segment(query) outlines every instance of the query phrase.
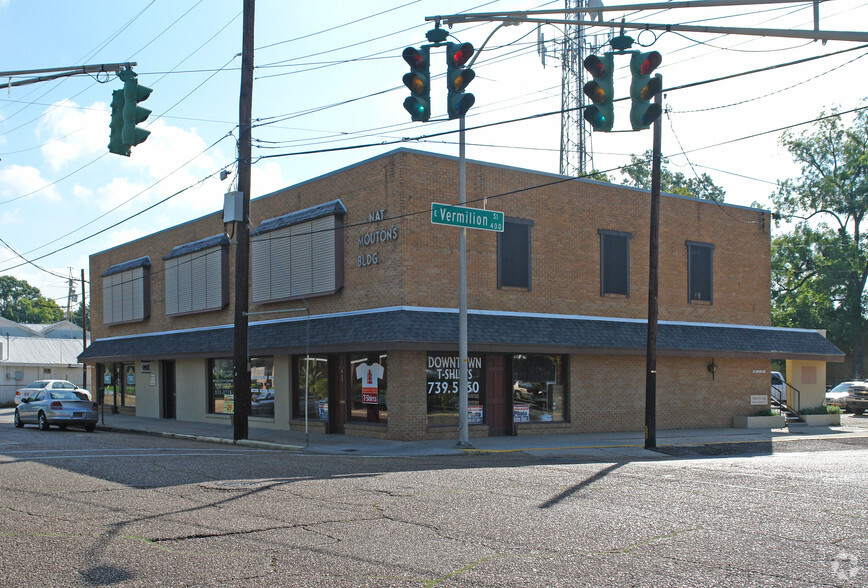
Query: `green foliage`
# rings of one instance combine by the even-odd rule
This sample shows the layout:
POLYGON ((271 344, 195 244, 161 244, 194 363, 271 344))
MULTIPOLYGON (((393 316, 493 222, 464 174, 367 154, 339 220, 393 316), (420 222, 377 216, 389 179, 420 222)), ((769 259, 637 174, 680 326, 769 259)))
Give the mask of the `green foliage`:
MULTIPOLYGON (((724 202, 725 190, 715 185, 710 177, 704 173, 688 179, 682 172, 673 173, 666 166, 668 159, 663 158, 661 162, 661 191, 673 194, 724 202)), ((648 150, 641 156, 631 155, 631 165, 624 168, 619 172, 625 177, 622 184, 651 190, 652 151, 648 150)))
POLYGON ((800 410, 800 414, 805 415, 814 415, 837 414, 842 414, 840 407, 833 405, 820 405, 820 406, 804 408, 800 410))
POLYGON ((858 112, 851 127, 846 127, 839 117, 826 118, 816 123, 813 129, 797 136, 787 131, 781 140, 801 169, 799 177, 780 182, 772 200, 785 220, 796 224, 792 232, 774 239, 772 250, 772 285, 773 323, 777 326, 827 329, 831 340, 853 357, 854 378, 862 375, 862 354, 868 304, 865 293, 868 276, 868 243, 860 227, 868 210, 868 110, 858 112))
POLYGON ((52 300, 46 299, 36 287, 30 285, 25 281, 17 279, 11 276, 0 276, 0 316, 19 323, 32 324, 47 324, 57 322, 63 319, 64 314, 62 309, 52 300))

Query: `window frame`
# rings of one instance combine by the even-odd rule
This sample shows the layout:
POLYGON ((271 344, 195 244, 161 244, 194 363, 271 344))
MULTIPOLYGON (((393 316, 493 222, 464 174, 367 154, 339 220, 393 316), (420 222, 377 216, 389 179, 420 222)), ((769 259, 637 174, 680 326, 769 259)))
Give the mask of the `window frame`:
POLYGON ((532 291, 532 229, 534 225, 534 221, 530 219, 525 219, 510 217, 504 218, 504 232, 497 232, 497 289, 511 288, 524 289, 528 291, 532 291), (527 272, 526 279, 526 285, 506 284, 504 279, 505 275, 504 266, 506 261, 504 248, 508 245, 505 241, 507 228, 511 225, 525 226, 527 232, 526 255, 527 272))
POLYGON ((687 293, 688 303, 700 302, 701 303, 713 304, 714 298, 714 244, 687 240, 685 243, 687 250, 687 293), (699 252, 700 251, 707 252, 708 257, 707 276, 699 276, 695 275, 703 268, 695 267, 693 251, 699 252), (694 282, 702 277, 707 277, 708 294, 706 298, 701 296, 702 293, 694 288, 694 282), (694 296, 694 290, 698 295, 694 296))
MULTIPOLYGON (((631 258, 630 243, 633 235, 629 232, 618 231, 602 229, 598 229, 598 233, 600 237, 600 294, 602 298, 608 295, 630 297, 631 284, 630 279, 631 258), (625 266, 623 270, 625 274, 624 278, 626 291, 622 292, 611 291, 607 291, 606 268, 607 268, 606 243, 606 238, 623 238, 626 242, 625 266)), ((610 258, 610 262, 615 260, 610 258)))

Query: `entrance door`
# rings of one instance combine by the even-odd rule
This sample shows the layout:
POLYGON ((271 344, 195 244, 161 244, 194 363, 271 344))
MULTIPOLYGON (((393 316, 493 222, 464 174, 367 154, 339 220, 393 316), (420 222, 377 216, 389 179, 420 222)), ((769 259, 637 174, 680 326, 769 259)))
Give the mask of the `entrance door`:
POLYGON ((346 414, 347 410, 346 405, 346 390, 347 384, 345 368, 346 356, 329 356, 329 363, 331 367, 330 381, 332 385, 331 403, 329 413, 330 417, 329 432, 332 433, 343 434, 345 430, 346 414))
POLYGON ((161 380, 162 410, 162 418, 172 419, 176 419, 176 394, 175 371, 175 361, 162 361, 160 370, 161 380))
POLYGON ((506 384, 505 371, 505 357, 501 355, 487 355, 486 360, 486 407, 489 436, 512 435, 512 397, 506 384))

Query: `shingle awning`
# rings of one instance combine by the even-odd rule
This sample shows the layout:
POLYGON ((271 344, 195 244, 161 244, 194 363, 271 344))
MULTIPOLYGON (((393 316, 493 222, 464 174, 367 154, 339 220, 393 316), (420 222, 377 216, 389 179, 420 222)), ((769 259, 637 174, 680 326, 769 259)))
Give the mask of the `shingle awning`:
MULTIPOLYGON (((282 353, 286 354, 395 349, 444 350, 456 347, 458 339, 458 314, 456 310, 409 307, 395 307, 382 309, 256 322, 249 324, 249 344, 251 355, 282 353)), ((647 326, 644 320, 470 310, 468 314, 469 350, 479 352, 536 352, 604 355, 645 355, 647 326)), ((658 328, 658 356, 704 356, 776 359, 794 359, 841 362, 845 355, 818 331, 761 326, 660 321, 658 328)), ((89 363, 141 359, 152 360, 191 357, 229 357, 233 350, 233 326, 225 326, 99 339, 93 342, 78 358, 89 363)))

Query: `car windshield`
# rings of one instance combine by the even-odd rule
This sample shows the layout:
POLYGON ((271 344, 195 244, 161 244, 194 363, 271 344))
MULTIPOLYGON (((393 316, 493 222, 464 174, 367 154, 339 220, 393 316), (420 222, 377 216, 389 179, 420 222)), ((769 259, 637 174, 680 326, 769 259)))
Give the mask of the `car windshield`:
POLYGON ((831 389, 830 392, 847 392, 852 384, 852 382, 844 382, 840 384, 831 389))
POLYGON ((52 400, 84 400, 83 395, 71 390, 54 390, 50 394, 52 400))
POLYGON ((46 384, 47 386, 48 381, 34 381, 26 386, 26 388, 31 389, 40 389, 45 388, 46 384))

